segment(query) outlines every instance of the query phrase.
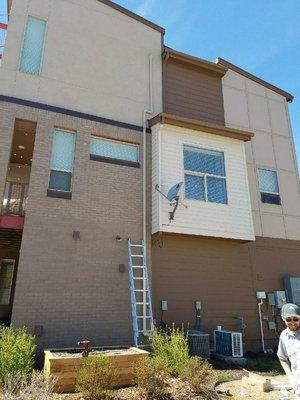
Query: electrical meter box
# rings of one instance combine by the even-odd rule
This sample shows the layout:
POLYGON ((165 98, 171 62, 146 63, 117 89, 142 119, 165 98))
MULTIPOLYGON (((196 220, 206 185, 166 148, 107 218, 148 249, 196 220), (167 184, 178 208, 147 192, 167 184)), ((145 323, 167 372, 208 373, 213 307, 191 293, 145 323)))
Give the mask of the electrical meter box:
POLYGON ((168 309, 168 302, 165 300, 161 300, 161 310, 163 311, 167 311, 168 309))
POLYGON ((256 291, 256 295, 257 299, 266 299, 266 292, 262 291, 258 291, 257 293, 256 291))
POLYGON ((283 305, 286 304, 286 296, 285 291, 274 291, 275 301, 277 309, 278 308, 282 308, 283 305))
POLYGON ((276 305, 274 292, 271 292, 267 294, 268 302, 269 306, 274 306, 276 305))
POLYGON ((200 311, 202 307, 201 301, 200 300, 196 300, 195 302, 195 306, 196 310, 200 311))
POLYGON ((298 277, 285 277, 284 280, 285 289, 287 297, 287 301, 295 304, 300 305, 300 278, 298 277))

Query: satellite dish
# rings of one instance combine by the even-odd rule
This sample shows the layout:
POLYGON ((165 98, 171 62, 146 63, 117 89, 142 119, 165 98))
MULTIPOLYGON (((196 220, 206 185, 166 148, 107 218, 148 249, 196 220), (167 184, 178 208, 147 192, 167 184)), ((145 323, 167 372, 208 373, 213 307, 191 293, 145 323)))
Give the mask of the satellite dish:
POLYGON ((170 203, 178 197, 178 194, 181 187, 183 183, 184 182, 180 182, 170 188, 166 196, 170 203))
MULTIPOLYGON (((179 204, 180 199, 179 194, 180 189, 184 182, 180 182, 170 188, 166 195, 162 192, 160 191, 159 186, 160 185, 156 185, 155 188, 161 195, 169 201, 170 205, 174 207, 172 211, 170 212, 169 213, 169 222, 171 223, 172 220, 174 220, 174 216, 179 204)), ((181 204, 186 208, 188 207, 182 203, 181 204)))

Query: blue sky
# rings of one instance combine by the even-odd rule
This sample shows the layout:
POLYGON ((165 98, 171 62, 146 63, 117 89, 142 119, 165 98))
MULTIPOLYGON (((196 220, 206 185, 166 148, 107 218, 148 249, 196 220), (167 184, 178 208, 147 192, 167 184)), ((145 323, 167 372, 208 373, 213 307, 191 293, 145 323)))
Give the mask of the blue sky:
MULTIPOLYGON (((300 165, 300 25, 299 21, 300 13, 300 0, 137 0, 114 0, 119 4, 166 28, 165 44, 175 49, 192 54, 208 60, 214 61, 217 56, 224 58, 269 82, 289 92, 295 96, 294 102, 290 106, 290 111, 298 159, 300 165)), ((6 0, 0 0, 0 14, 6 13, 6 0)), ((1 22, 6 17, 0 17, 1 22)))

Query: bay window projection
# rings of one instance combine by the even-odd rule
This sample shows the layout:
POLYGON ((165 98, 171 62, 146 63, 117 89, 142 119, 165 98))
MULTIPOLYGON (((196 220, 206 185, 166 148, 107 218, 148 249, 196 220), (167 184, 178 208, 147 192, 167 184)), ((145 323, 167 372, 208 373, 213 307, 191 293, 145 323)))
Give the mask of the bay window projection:
POLYGON ((189 146, 184 146, 183 152, 184 160, 185 198, 206 202, 228 204, 224 156, 223 152, 189 146))

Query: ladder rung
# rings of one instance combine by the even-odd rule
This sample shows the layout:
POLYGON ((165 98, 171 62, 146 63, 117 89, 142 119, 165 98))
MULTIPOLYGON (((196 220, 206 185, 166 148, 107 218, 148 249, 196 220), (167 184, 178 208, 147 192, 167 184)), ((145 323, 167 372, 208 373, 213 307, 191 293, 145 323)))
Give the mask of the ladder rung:
POLYGON ((135 277, 132 279, 137 280, 146 280, 146 277, 135 277))
POLYGON ((138 257, 142 258, 145 256, 141 255, 136 255, 132 254, 131 257, 138 257))
POLYGON ((144 269, 146 267, 144 266, 133 265, 132 268, 140 268, 144 269))
POLYGON ((149 302, 143 303, 145 302, 136 302, 136 305, 149 305, 150 303, 149 302))
POLYGON ((145 247, 143 245, 133 244, 131 244, 130 247, 145 247))
POLYGON ((153 317, 150 316, 137 316, 138 319, 142 319, 147 318, 148 319, 153 317))
POLYGON ((134 289, 135 292, 148 292, 148 289, 134 289))

